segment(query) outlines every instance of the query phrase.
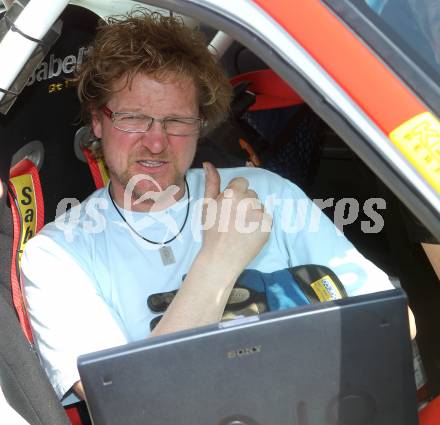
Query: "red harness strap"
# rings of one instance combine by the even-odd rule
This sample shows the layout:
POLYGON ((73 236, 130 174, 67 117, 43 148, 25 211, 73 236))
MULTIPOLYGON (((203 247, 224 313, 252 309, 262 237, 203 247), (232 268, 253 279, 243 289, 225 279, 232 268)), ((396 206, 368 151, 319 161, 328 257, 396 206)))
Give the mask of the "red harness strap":
POLYGON ((78 404, 72 404, 74 405, 65 406, 64 408, 67 415, 72 425, 83 425, 83 422, 81 418, 80 411, 78 404))
POLYGON ((433 400, 425 407, 419 411, 419 417, 420 425, 438 425, 440 422, 440 398, 439 396, 433 400))
POLYGON ((91 152, 87 147, 82 146, 82 150, 87 162, 92 175, 93 180, 97 189, 104 187, 107 183, 109 179, 107 169, 102 159, 96 159, 91 152))
MULTIPOLYGON (((13 225, 13 246, 10 277, 13 303, 19 319, 23 332, 30 343, 33 344, 33 337, 26 308, 20 276, 20 267, 21 257, 26 243, 32 237, 41 229, 44 224, 44 205, 41 185, 39 177, 38 169, 32 161, 25 159, 20 162, 11 169, 10 174, 10 179, 8 185, 8 194, 11 206, 13 225)), ((68 417, 72 425, 83 425, 76 405, 65 408, 68 417)))
POLYGON ((33 343, 32 331, 30 325, 23 296, 22 287, 20 276, 20 264, 23 251, 27 241, 41 229, 44 223, 44 206, 41 185, 37 168, 33 162, 27 159, 23 159, 10 170, 10 179, 8 183, 8 194, 11 206, 13 225, 13 246, 10 277, 13 303, 19 319, 22 329, 30 343, 33 343))

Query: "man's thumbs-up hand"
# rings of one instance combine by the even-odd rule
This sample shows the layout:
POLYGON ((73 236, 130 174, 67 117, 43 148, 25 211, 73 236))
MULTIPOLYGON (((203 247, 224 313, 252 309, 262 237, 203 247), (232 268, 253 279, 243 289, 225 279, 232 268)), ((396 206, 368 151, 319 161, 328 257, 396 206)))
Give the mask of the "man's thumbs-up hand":
POLYGON ((217 199, 220 193, 220 176, 215 166, 208 162, 203 162, 203 166, 205 173, 205 196, 204 194, 205 199, 217 199))
POLYGON ((240 177, 232 179, 224 191, 220 193, 220 176, 217 170, 212 164, 205 162, 203 166, 205 173, 205 202, 202 217, 204 233, 203 243, 200 255, 214 267, 224 268, 237 277, 254 257, 258 254, 270 235, 272 221, 272 217, 265 212, 264 208, 255 191, 249 189, 249 183, 247 179, 240 177))

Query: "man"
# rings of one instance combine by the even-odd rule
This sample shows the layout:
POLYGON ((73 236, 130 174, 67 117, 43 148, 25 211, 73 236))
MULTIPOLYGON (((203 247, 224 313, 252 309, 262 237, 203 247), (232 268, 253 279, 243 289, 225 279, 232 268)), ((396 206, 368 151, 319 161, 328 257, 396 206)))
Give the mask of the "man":
POLYGON ((29 242, 22 260, 22 269, 30 317, 42 362, 60 398, 72 387, 80 396, 84 396, 76 365, 78 355, 144 338, 150 335, 150 322, 159 315, 150 301, 154 294, 179 290, 151 335, 158 335, 217 322, 221 318, 231 291, 238 277, 246 268, 268 273, 307 263, 329 266, 337 273, 349 295, 353 295, 392 288, 386 275, 361 256, 295 185, 267 171, 251 168, 217 170, 206 162, 203 170, 189 170, 195 153, 199 136, 214 128, 227 114, 231 90, 227 79, 207 49, 200 34, 183 26, 178 19, 154 14, 115 19, 99 29, 92 53, 82 66, 78 80, 78 91, 85 113, 102 148, 96 154, 104 157, 110 175, 110 184, 45 228, 29 242))

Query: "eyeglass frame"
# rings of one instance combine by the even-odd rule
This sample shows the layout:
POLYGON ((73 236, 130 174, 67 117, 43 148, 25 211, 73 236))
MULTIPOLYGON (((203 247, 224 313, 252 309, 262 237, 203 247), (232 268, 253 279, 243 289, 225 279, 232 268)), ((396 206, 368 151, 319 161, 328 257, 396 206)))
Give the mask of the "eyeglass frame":
POLYGON ((115 124, 115 117, 119 115, 137 115, 133 112, 115 112, 111 110, 108 106, 104 105, 101 109, 105 116, 109 118, 112 122, 114 128, 127 133, 145 133, 149 131, 155 121, 159 122, 163 131, 168 135, 179 137, 191 136, 196 134, 206 125, 205 121, 201 118, 197 117, 165 117, 161 119, 140 113, 138 115, 151 119, 150 122, 145 130, 128 130, 119 128, 115 124), (197 132, 186 134, 176 134, 168 133, 166 126, 166 122, 174 120, 180 120, 178 119, 184 120, 189 119, 197 121, 199 124, 197 132))

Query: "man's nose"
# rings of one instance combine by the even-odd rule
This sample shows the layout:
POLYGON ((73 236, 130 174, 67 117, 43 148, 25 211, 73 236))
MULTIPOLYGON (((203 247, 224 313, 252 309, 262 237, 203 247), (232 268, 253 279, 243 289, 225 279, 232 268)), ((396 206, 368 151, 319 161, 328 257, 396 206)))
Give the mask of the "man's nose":
POLYGON ((150 129, 146 132, 142 134, 142 144, 150 150, 150 152, 155 154, 160 153, 166 149, 168 145, 168 140, 167 135, 165 131, 162 126, 161 122, 155 120, 151 125, 150 129))

